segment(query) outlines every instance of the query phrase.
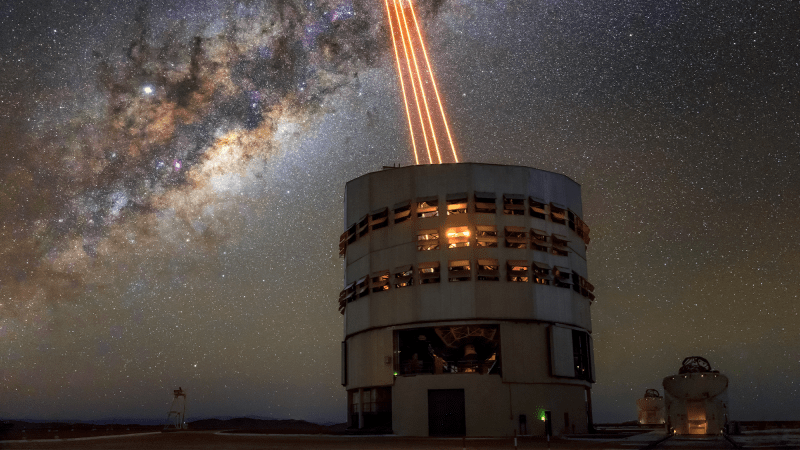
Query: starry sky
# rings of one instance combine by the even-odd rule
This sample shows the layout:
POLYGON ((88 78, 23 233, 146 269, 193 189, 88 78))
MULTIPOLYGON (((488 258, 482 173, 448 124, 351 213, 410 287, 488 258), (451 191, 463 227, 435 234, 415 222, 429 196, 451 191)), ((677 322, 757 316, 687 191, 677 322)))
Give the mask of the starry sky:
MULTIPOLYGON (((338 423, 345 420, 345 392, 339 383, 342 318, 336 307, 343 274, 338 252, 344 182, 387 165, 413 163, 382 0, 247 0, 103 1, 5 0, 0 11, 0 417, 42 419, 165 418, 174 388, 188 391, 189 417, 252 415, 338 423)), ((582 185, 584 218, 592 229, 587 266, 598 300, 592 305, 597 379, 593 392, 595 422, 635 420, 635 400, 679 369, 682 358, 699 354, 730 379, 731 418, 741 420, 800 419, 800 288, 800 6, 797 1, 583 0, 418 0, 418 7, 456 145, 464 161, 524 165, 566 174, 582 185)))

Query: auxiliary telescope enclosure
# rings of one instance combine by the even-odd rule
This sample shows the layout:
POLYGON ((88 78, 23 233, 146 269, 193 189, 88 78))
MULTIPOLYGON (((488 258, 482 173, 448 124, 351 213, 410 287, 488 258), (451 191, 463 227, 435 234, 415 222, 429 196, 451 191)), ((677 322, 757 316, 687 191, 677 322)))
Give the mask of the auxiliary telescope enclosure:
POLYGON ((589 241, 589 227, 583 222, 580 186, 564 175, 526 167, 465 163, 386 168, 347 182, 345 196, 345 230, 340 239, 340 254, 345 260, 344 288, 339 297, 339 308, 344 316, 344 341, 342 345, 342 383, 348 392, 348 425, 355 428, 390 427, 396 434, 412 436, 511 436, 517 434, 545 435, 545 411, 549 411, 553 434, 587 432, 591 421, 591 385, 594 381, 590 309, 594 300, 593 287, 587 280, 586 248, 589 241))

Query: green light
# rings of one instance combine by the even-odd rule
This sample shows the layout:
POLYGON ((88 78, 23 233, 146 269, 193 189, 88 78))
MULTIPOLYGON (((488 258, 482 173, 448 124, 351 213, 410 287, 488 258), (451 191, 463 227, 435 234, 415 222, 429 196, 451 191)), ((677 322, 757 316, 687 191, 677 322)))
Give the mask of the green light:
POLYGON ((398 374, 398 372, 394 372, 394 373, 395 378, 398 374))

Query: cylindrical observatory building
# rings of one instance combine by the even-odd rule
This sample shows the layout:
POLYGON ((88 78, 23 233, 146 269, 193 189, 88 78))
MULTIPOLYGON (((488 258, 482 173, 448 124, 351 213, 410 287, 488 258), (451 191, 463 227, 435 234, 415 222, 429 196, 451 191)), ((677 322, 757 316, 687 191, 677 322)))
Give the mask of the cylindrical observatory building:
POLYGON ((345 230, 340 239, 340 253, 345 262, 344 288, 339 296, 339 307, 344 316, 344 341, 342 345, 342 382, 348 394, 348 420, 350 427, 388 429, 401 436, 479 436, 544 435, 548 425, 554 435, 587 432, 591 419, 591 387, 594 377, 590 308, 594 298, 592 285, 587 280, 586 249, 589 229, 582 219, 581 187, 564 175, 525 167, 470 163, 392 167, 348 181, 345 193, 345 230))

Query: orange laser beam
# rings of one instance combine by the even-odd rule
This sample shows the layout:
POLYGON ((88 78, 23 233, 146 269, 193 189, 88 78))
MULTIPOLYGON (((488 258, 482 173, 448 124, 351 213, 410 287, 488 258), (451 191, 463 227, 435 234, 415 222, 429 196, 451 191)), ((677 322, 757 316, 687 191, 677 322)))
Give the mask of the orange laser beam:
MULTIPOLYGON (((416 53, 414 50, 413 45, 410 45, 412 58, 419 83, 428 121, 430 125, 432 138, 438 159, 440 164, 442 162, 441 155, 438 144, 432 118, 430 113, 430 109, 428 104, 427 97, 424 90, 424 86, 417 61, 416 53)), ((401 12, 403 17, 403 24, 410 43, 411 43, 411 36, 408 27, 408 21, 406 17, 404 9, 401 8, 401 12)), ((410 6, 410 1, 408 1, 408 2, 410 6)))
POLYGON ((446 133, 454 156, 455 162, 459 162, 455 147, 448 125, 447 120, 435 80, 434 74, 427 53, 426 48, 417 19, 413 5, 410 0, 408 0, 412 16, 425 60, 431 81, 439 107, 446 133))
MULTIPOLYGON (((398 0, 395 0, 394 3, 396 15, 398 22, 398 27, 400 31, 404 52, 409 73, 409 77, 412 85, 419 118, 429 161, 433 164, 433 159, 431 153, 423 116, 412 71, 412 66, 408 48, 407 49, 406 36, 403 32, 403 24, 400 23, 401 12, 398 0)), ((411 46, 410 38, 409 41, 407 46, 411 46)), ((413 55, 413 46, 411 49, 413 55)), ((421 84, 421 78, 419 78, 420 82, 421 84)), ((420 85, 420 91, 422 88, 420 85)))
POLYGON ((416 164, 419 165, 419 158, 412 123, 405 86, 398 49, 398 45, 395 37, 392 17, 389 5, 389 0, 385 0, 386 7, 390 28, 390 33, 392 37, 393 44, 398 73, 402 91, 405 110, 409 126, 409 130, 416 164))

